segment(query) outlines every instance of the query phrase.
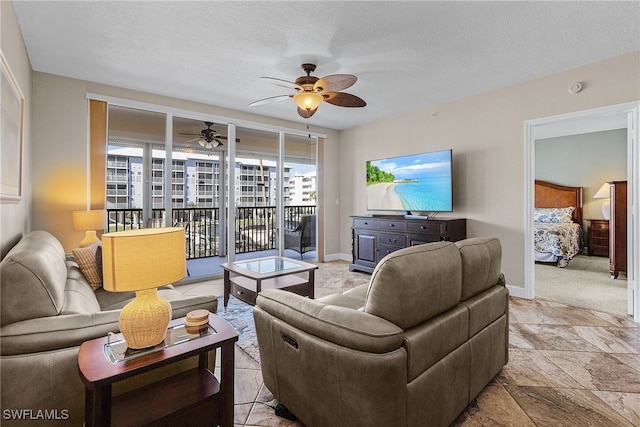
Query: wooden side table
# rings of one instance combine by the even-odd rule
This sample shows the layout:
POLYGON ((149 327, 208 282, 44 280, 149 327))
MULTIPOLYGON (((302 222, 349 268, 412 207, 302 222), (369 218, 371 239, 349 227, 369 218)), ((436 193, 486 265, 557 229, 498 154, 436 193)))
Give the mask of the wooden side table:
POLYGON ((587 219, 588 256, 592 255, 609 257, 609 220, 601 219, 587 219))
POLYGON ((188 332, 183 326, 184 318, 172 320, 164 343, 152 349, 125 353, 126 345, 123 341, 111 342, 105 337, 84 342, 79 348, 78 361, 80 375, 85 385, 85 427, 102 426, 178 425, 198 425, 232 427, 234 414, 234 344, 238 338, 238 333, 227 322, 216 315, 210 314, 208 328, 196 334, 188 332), (112 399, 112 383, 189 358, 199 356, 199 366, 118 396, 112 399), (219 381, 208 368, 208 351, 221 348, 221 371, 219 381))

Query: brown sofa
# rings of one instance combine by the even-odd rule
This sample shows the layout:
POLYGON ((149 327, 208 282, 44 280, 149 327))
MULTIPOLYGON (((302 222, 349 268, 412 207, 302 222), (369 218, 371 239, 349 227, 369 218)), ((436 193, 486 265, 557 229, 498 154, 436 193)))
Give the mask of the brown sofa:
POLYGON ((312 300, 285 291, 265 290, 260 293, 254 313, 264 383, 280 402, 307 426, 445 426, 451 423, 506 364, 508 356, 508 294, 501 271, 501 244, 496 238, 473 238, 455 243, 438 242, 403 249, 386 256, 376 267, 369 283, 340 294, 312 300))
MULTIPOLYGON (((67 258, 60 242, 50 233, 43 231, 33 231, 19 241, 0 263, 0 338, 1 426, 46 425, 82 426, 84 419, 84 387, 78 372, 77 357, 79 345, 86 340, 104 336, 109 332, 118 332, 118 320, 120 309, 134 297, 134 293, 110 293, 101 288, 94 291, 81 272, 76 262, 67 258)), ((172 287, 159 288, 158 294, 171 302, 173 318, 185 316, 189 311, 202 308, 215 313, 217 309, 217 296, 203 296, 187 297, 172 287)), ((195 366, 197 359, 178 366, 172 365, 164 370, 133 379, 127 383, 119 383, 114 386, 114 395, 160 377, 170 375, 172 370, 195 366)))

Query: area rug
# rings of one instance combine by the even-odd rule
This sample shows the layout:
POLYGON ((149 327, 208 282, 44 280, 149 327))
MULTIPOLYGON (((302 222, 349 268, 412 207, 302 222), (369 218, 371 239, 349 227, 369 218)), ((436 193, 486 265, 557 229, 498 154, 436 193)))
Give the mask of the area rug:
POLYGON ((232 327, 238 331, 239 337, 236 345, 241 349, 260 365, 260 358, 253 316, 253 306, 245 303, 230 295, 226 313, 223 304, 223 296, 218 297, 218 315, 227 321, 232 327))

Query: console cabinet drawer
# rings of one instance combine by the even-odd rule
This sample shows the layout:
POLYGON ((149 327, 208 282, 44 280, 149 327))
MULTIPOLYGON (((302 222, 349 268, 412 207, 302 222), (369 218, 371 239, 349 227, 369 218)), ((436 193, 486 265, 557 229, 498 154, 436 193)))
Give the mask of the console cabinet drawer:
POLYGON ((380 229, 383 230, 391 230, 396 231, 398 232, 405 231, 406 227, 406 222, 404 221, 395 221, 381 220, 380 225, 380 229))
POLYGON ((402 248, 397 246, 381 245, 380 244, 378 251, 378 257, 377 262, 379 262, 385 256, 402 248))
POLYGON ((446 234, 446 224, 442 223, 428 221, 424 223, 409 223, 407 226, 407 231, 411 233, 439 234, 446 234))
POLYGON ((405 247, 407 246, 406 241, 406 236, 401 234, 384 233, 380 233, 380 244, 385 245, 405 247))
POLYGON ((358 218, 353 220, 353 229, 367 229, 378 230, 380 227, 380 222, 378 219, 370 218, 358 218))

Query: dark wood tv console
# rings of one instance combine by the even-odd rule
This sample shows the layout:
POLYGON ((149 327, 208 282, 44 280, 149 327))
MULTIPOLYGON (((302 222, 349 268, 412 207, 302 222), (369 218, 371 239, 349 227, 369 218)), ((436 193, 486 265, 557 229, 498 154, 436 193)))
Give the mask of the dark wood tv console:
POLYGON ((428 219, 424 217, 396 216, 373 215, 375 216, 352 216, 352 254, 353 260, 349 267, 350 271, 358 270, 371 273, 382 258, 393 251, 415 245, 439 241, 458 241, 466 238, 466 218, 448 218, 428 219))

